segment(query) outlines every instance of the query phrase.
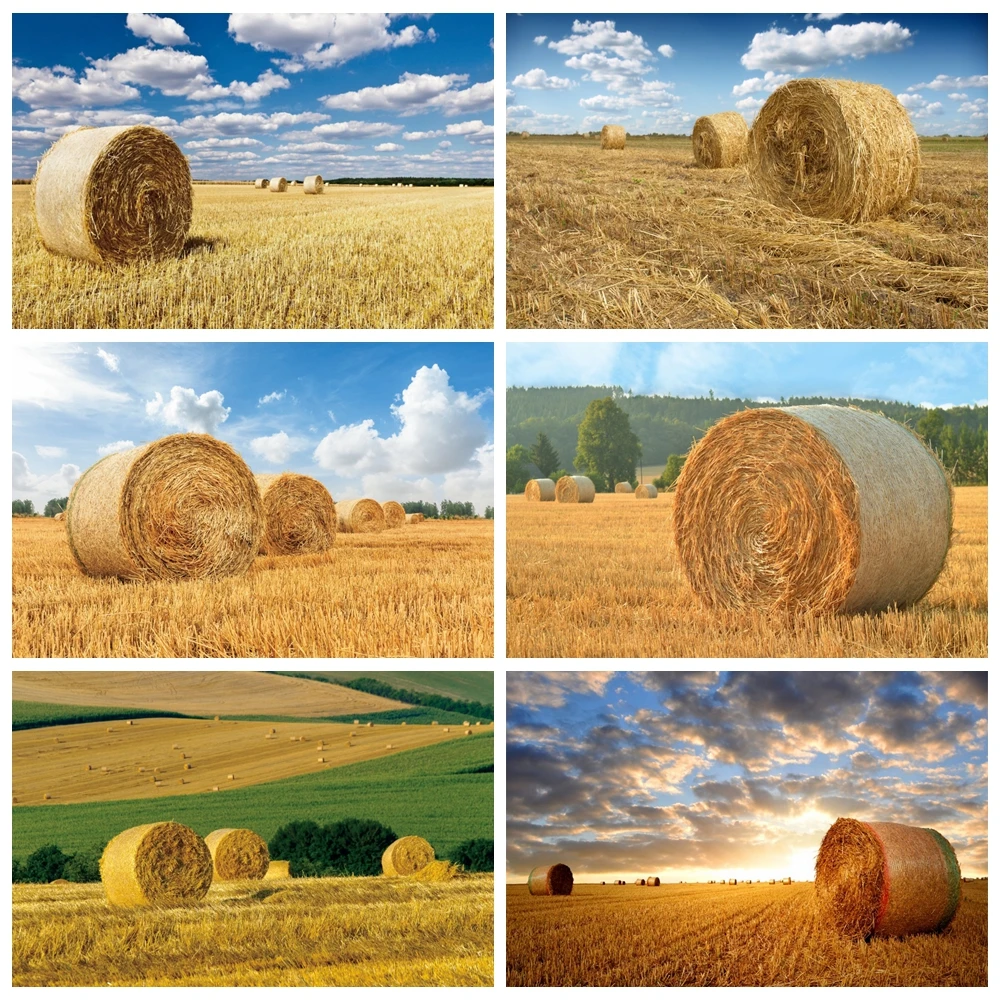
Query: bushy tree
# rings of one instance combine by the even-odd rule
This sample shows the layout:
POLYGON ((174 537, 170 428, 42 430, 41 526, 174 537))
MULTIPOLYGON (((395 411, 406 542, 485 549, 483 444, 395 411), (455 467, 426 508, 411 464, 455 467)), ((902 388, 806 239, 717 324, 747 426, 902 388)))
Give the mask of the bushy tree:
POLYGON ((24 881, 23 876, 23 869, 21 864, 17 858, 12 858, 12 882, 16 884, 24 881))
POLYGON ((290 861, 290 874, 297 876, 314 873, 313 869, 323 859, 323 831, 319 824, 311 820, 294 820, 277 830, 268 845, 269 853, 272 858, 290 861))
POLYGON ((545 433, 539 432, 537 439, 530 451, 530 459, 538 468, 543 478, 551 478, 551 473, 559 467, 559 456, 545 433))
POLYGON ((531 477, 528 466, 531 461, 531 456, 527 448, 519 444, 515 444, 508 449, 506 455, 506 493, 511 494, 523 493, 528 481, 531 477))
POLYGON ((426 519, 437 519, 439 516, 438 506, 434 503, 423 501, 409 501, 401 503, 406 513, 422 513, 426 519))
POLYGON ((51 844, 39 848, 28 857, 24 864, 22 874, 23 881, 31 883, 48 883, 63 876, 64 867, 69 858, 57 845, 51 844))
POLYGON ((92 883, 101 881, 100 868, 100 858, 103 853, 103 848, 97 847, 91 849, 80 851, 70 857, 64 865, 62 877, 72 882, 81 883, 92 883))
POLYGON ((68 497, 62 498, 54 498, 49 500, 44 509, 43 516, 48 517, 54 517, 56 513, 65 512, 68 502, 68 497))
POLYGON ((381 873, 381 857, 386 848, 398 838, 392 830, 377 821, 349 818, 321 827, 313 821, 293 821, 278 829, 268 846, 271 857, 289 861, 290 873, 293 877, 349 876, 376 875, 381 873))
POLYGON ((675 482, 683 467, 686 456, 674 454, 668 455, 668 457, 661 476, 652 483, 660 490, 667 489, 675 482))
POLYGON ((638 437, 632 432, 628 416, 610 396, 589 402, 578 430, 578 444, 574 465, 593 480, 597 489, 602 492, 613 489, 616 482, 633 480, 642 449, 638 437))
POLYGON ((488 506, 485 508, 484 519, 494 519, 494 510, 493 506, 488 506))
POLYGON ((494 843, 492 839, 479 838, 466 841, 453 852, 453 861, 464 866, 468 872, 492 872, 494 868, 494 843))
POLYGON ((12 501, 12 513, 20 515, 35 515, 34 502, 29 499, 16 499, 12 501))

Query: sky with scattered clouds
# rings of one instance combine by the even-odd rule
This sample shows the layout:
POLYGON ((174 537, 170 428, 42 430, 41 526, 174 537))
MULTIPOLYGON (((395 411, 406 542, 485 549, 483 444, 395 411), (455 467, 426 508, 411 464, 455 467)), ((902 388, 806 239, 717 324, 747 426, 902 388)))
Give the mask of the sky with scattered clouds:
POLYGON ((494 501, 493 344, 152 343, 69 344, 45 342, 12 347, 13 435, 13 499, 32 499, 38 512, 50 498, 66 496, 78 475, 103 456, 177 432, 208 433, 231 444, 256 473, 297 472, 322 480, 336 500, 367 495, 378 500, 472 501, 480 516, 494 501))
POLYGON ((508 343, 507 348, 507 386, 530 387, 589 385, 617 385, 634 393, 698 397, 713 391, 716 397, 778 401, 783 397, 820 395, 836 398, 879 399, 935 407, 987 404, 987 345, 983 343, 609 343, 508 343))
POLYGON ((772 91, 792 78, 821 76, 873 82, 893 91, 907 110, 918 133, 981 135, 987 131, 987 14, 596 14, 507 15, 506 130, 554 134, 597 130, 609 122, 623 124, 633 134, 656 132, 689 134, 697 117, 725 110, 739 110, 749 123, 772 91))
POLYGON ((568 864, 579 882, 658 876, 669 882, 730 878, 811 880, 821 837, 838 816, 935 828, 954 845, 964 876, 987 875, 987 672, 933 672, 525 672, 507 673, 507 880, 523 881, 532 867, 559 862, 568 864))
POLYGON ((493 14, 13 14, 13 177, 32 177, 39 158, 60 135, 81 126, 151 124, 170 134, 186 153, 195 179, 246 179, 284 175, 293 179, 318 172, 327 178, 390 176, 493 177, 493 14))

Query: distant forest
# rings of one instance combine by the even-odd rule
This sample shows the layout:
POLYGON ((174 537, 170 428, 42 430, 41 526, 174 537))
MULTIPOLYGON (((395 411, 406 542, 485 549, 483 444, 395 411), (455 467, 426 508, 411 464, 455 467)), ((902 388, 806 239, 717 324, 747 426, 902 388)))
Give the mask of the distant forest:
POLYGON ((577 447, 577 429, 589 402, 609 396, 629 415, 631 427, 642 444, 642 463, 651 467, 663 465, 671 454, 683 455, 717 420, 745 408, 760 408, 777 405, 814 405, 828 403, 876 411, 923 434, 957 484, 987 484, 987 406, 965 406, 933 411, 910 403, 822 397, 788 397, 775 402, 759 402, 747 399, 634 395, 618 386, 586 386, 532 388, 512 387, 507 390, 507 448, 518 443, 530 448, 540 432, 545 433, 558 454, 561 466, 570 469, 577 447))

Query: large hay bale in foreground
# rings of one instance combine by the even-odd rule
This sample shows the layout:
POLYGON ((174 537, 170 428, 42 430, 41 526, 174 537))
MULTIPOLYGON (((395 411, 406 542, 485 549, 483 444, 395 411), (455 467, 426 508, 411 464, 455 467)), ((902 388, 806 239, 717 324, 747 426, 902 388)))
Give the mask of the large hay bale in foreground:
POLYGON ((841 933, 851 938, 892 937, 944 930, 955 915, 961 896, 961 873, 952 845, 935 830, 892 823, 870 823, 840 818, 830 827, 823 839, 816 862, 815 889, 823 917, 841 933))
POLYGON ((633 493, 633 489, 630 482, 621 482, 615 484, 615 493, 620 494, 626 494, 633 493))
POLYGON ((617 125, 604 125, 601 131, 601 149, 624 150, 626 142, 626 130, 623 126, 617 125))
POLYGON ((383 874, 391 876, 404 876, 411 875, 435 860, 435 853, 432 846, 423 838, 416 836, 406 836, 396 841, 385 850, 381 859, 383 874))
POLYGON ((270 179, 268 187, 270 191, 278 193, 287 191, 288 183, 285 177, 275 177, 270 179))
POLYGON ((43 246, 52 253, 96 263, 123 264, 138 260, 178 257, 184 246, 192 216, 192 186, 188 162, 176 143, 161 130, 145 125, 83 128, 68 133, 53 144, 39 162, 32 186, 34 217, 43 246))
POLYGON ((267 870, 264 875, 264 880, 281 879, 290 878, 290 861, 273 860, 269 862, 267 870))
POLYGON ((222 828, 214 831, 205 838, 205 843, 209 850, 213 861, 215 881, 258 880, 264 878, 269 869, 270 859, 267 844, 253 830, 245 829, 222 828))
POLYGON ((748 137, 746 160, 752 193, 781 207, 824 218, 861 222, 896 214, 908 204, 917 185, 920 162, 919 140, 906 111, 892 93, 877 85, 844 80, 795 79, 774 91, 759 112, 748 137))
POLYGON ((394 529, 403 526, 406 522, 406 512, 402 505, 396 501, 387 501, 382 504, 383 513, 385 518, 386 529, 394 529))
POLYGON ((556 501, 562 503, 593 503, 596 492, 593 482, 586 476, 564 476, 555 485, 555 495, 556 501))
POLYGON ((744 410, 718 422, 693 449, 679 477, 674 505, 674 535, 680 561, 692 589, 708 607, 797 613, 872 612, 916 602, 930 589, 942 569, 951 538, 951 488, 938 461, 909 429, 870 411, 826 405, 744 410))
POLYGON ((423 522, 425 518, 423 514, 419 512, 406 514, 406 524, 414 524, 423 522))
POLYGON ((259 550, 264 531, 264 515, 259 490, 250 469, 230 446, 206 434, 178 434, 103 458, 77 479, 70 496, 66 514, 67 541, 79 567, 89 575, 131 579, 177 579, 222 577, 242 574, 248 570, 259 550))
POLYGON ((160 904, 173 905, 198 901, 205 897, 212 882, 213 866, 211 853, 203 840, 192 829, 175 822, 163 822, 137 826, 120 833, 107 844, 100 860, 101 878, 109 903, 122 906, 134 906, 160 904))
POLYGON ((656 486, 652 484, 639 484, 636 488, 634 494, 636 498, 643 499, 655 499, 658 495, 658 491, 656 486))
POLYGON ((339 530, 350 533, 367 533, 384 531, 386 527, 386 519, 381 504, 371 498, 362 498, 341 501, 336 504, 339 530))
POLYGON ((533 502, 551 502, 556 500, 556 485, 552 479, 545 478, 543 479, 535 479, 529 480, 525 488, 524 494, 526 501, 533 502))
POLYGON ((658 887, 661 883, 659 877, 651 876, 646 878, 645 883, 648 886, 654 886, 658 887))
POLYGON ((734 167, 741 163, 745 154, 749 129, 743 116, 734 110, 700 117, 694 123, 692 134, 694 158, 700 166, 712 169, 734 167))
POLYGON ((553 865, 536 867, 529 874, 528 881, 529 895, 570 895, 573 887, 573 875, 571 869, 565 864, 558 863, 553 865))
POLYGON ((338 524, 337 514, 334 502, 327 488, 319 481, 311 477, 294 473, 256 475, 255 480, 260 491, 265 521, 265 528, 259 552, 269 555, 293 555, 325 552, 334 545, 338 524))
POLYGON ((325 186, 321 175, 311 175, 304 178, 303 186, 305 194, 323 194, 325 190, 325 186))

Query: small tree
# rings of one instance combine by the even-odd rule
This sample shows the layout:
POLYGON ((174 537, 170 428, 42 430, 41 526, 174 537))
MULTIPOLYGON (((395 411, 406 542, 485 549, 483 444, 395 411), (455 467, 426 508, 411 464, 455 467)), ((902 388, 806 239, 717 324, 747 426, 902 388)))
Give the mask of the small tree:
POLYGON ((591 401, 578 428, 578 445, 574 465, 593 480, 597 489, 603 491, 614 488, 615 482, 632 480, 641 454, 641 447, 638 437, 632 432, 627 414, 609 397, 591 401))
POLYGON ((551 478, 551 473, 560 466, 558 455, 545 433, 539 432, 536 442, 530 450, 531 461, 537 466, 543 478, 551 478))
POLYGON ((23 880, 30 883, 48 883, 63 876, 64 867, 69 858, 57 845, 49 844, 36 850, 25 861, 22 874, 23 880))
POLYGON ((682 469, 686 456, 674 454, 669 455, 661 476, 653 481, 653 485, 662 490, 668 489, 676 480, 682 469))
POLYGON ((48 501, 44 509, 43 516, 48 517, 53 517, 58 513, 65 512, 68 502, 68 497, 62 498, 53 498, 48 501))
POLYGON ((457 863, 463 865, 468 872, 492 872, 494 868, 494 843, 492 839, 472 839, 461 844, 453 853, 453 860, 457 863))
POLYGON ((319 824, 310 820, 290 822, 277 830, 268 846, 270 856, 276 859, 289 860, 291 875, 296 876, 315 873, 315 868, 322 860, 324 855, 323 832, 319 824))
POLYGON ((528 466, 531 461, 531 456, 527 448, 519 444, 515 444, 508 449, 506 455, 506 493, 511 494, 523 493, 530 475, 528 466))
POLYGON ((70 857, 64 865, 62 877, 72 882, 81 883, 93 883, 101 881, 100 868, 100 859, 103 853, 103 846, 77 852, 70 857))
POLYGON ((33 501, 25 499, 16 499, 12 501, 12 513, 16 515, 34 515, 35 511, 33 501))
POLYGON ((324 860, 324 874, 343 876, 369 876, 381 874, 381 858, 385 850, 399 838, 394 831, 377 821, 349 818, 324 827, 324 844, 326 856, 324 860))
POLYGON ((494 508, 491 506, 487 506, 485 509, 484 518, 487 519, 494 519, 494 508))

